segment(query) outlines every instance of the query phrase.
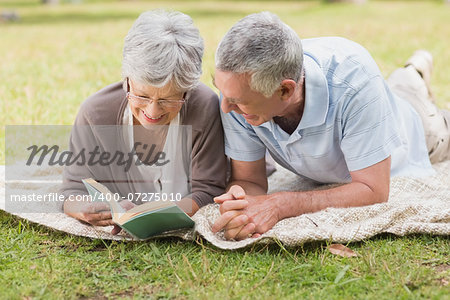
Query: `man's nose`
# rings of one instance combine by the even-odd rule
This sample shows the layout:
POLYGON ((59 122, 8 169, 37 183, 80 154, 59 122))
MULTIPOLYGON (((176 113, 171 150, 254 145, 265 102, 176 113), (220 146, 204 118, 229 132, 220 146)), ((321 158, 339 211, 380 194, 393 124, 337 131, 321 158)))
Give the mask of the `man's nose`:
POLYGON ((228 113, 234 110, 236 110, 237 106, 236 105, 231 103, 225 98, 223 98, 221 104, 221 108, 224 113, 228 113))

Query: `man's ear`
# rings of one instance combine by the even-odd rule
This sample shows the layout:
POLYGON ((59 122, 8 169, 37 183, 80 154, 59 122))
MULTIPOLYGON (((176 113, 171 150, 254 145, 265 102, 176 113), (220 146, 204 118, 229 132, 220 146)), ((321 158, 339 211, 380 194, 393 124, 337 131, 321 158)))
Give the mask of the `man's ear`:
POLYGON ((281 82, 281 100, 284 101, 288 100, 294 93, 297 84, 294 80, 288 79, 286 79, 281 82))

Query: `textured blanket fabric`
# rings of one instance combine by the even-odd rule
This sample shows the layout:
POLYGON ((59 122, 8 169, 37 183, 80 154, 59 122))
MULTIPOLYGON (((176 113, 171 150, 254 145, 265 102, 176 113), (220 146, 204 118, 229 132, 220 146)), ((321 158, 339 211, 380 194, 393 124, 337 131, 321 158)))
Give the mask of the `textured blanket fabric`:
MULTIPOLYGON (((241 241, 225 241, 222 233, 215 234, 211 233, 211 226, 220 214, 217 205, 212 204, 202 208, 193 218, 196 223, 195 230, 188 230, 166 234, 163 236, 175 236, 188 240, 193 240, 198 233, 214 245, 223 249, 235 249, 244 247, 253 243, 270 243, 278 240, 286 245, 293 246, 302 244, 309 241, 326 240, 343 243, 365 239, 380 233, 387 232, 399 235, 418 233, 445 235, 450 235, 450 161, 434 165, 436 175, 424 178, 395 178, 391 180, 390 197, 387 203, 355 208, 331 208, 318 212, 282 220, 270 230, 257 239, 248 239, 241 241)), ((61 213, 61 202, 42 202, 38 204, 41 208, 39 213, 35 212, 31 213, 29 203, 24 202, 15 204, 14 211, 9 204, 5 206, 5 168, 0 167, 0 208, 20 217, 45 226, 72 234, 94 238, 121 240, 132 240, 132 238, 124 234, 114 236, 110 234, 112 227, 94 227, 84 224, 61 213)), ((304 180, 278 166, 278 170, 269 179, 269 192, 288 190, 306 190, 326 188, 304 180)), ((30 192, 51 193, 57 191, 57 184, 45 187, 41 184, 22 182, 8 183, 8 191, 19 193, 30 192)), ((53 168, 47 172, 40 170, 32 175, 38 182, 51 180, 56 183, 60 181, 61 169, 53 168)))

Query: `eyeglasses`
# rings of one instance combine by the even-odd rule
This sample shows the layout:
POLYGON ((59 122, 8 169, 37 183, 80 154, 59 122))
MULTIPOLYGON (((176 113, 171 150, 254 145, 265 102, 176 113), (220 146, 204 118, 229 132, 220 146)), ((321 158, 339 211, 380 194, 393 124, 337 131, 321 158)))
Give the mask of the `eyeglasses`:
POLYGON ((186 102, 185 98, 186 94, 186 93, 183 94, 183 98, 181 99, 158 99, 156 100, 147 97, 143 97, 131 94, 130 89, 129 80, 127 77, 127 89, 126 98, 137 106, 145 107, 149 104, 151 104, 155 101, 159 106, 160 107, 164 109, 174 109, 178 108, 186 102))

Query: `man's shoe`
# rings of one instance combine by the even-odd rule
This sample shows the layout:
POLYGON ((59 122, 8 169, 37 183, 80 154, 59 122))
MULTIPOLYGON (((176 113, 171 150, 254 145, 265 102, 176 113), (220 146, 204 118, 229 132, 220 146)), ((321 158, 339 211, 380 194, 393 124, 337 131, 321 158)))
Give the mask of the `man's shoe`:
POLYGON ((427 87, 430 99, 433 99, 431 90, 430 85, 431 75, 433 67, 433 58, 431 53, 425 50, 418 50, 406 61, 405 67, 410 65, 414 67, 424 80, 427 87))

